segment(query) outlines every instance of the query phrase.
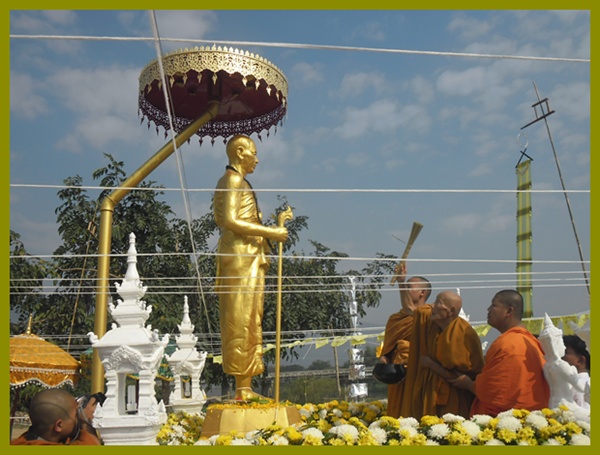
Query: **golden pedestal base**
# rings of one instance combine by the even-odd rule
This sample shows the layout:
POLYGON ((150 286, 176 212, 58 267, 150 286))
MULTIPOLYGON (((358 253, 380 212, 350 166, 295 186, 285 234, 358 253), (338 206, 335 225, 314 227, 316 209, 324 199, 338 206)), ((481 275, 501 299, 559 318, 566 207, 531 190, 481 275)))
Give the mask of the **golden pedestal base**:
POLYGON ((206 438, 219 434, 227 434, 232 431, 237 431, 243 433, 262 429, 274 424, 286 427, 301 422, 301 418, 298 409, 292 406, 272 404, 271 407, 249 408, 233 404, 224 408, 222 405, 215 405, 208 408, 202 430, 201 437, 206 438))

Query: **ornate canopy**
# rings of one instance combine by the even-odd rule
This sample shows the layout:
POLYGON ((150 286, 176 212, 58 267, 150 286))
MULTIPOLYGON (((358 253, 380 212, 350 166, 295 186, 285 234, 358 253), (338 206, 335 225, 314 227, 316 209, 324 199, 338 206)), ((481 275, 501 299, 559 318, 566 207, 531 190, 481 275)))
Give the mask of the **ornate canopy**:
MULTIPOLYGON (((270 62, 258 55, 236 49, 212 46, 181 50, 165 55, 161 61, 169 91, 173 127, 178 133, 204 113, 209 101, 220 101, 219 114, 195 133, 201 138, 211 136, 213 144, 216 137, 226 138, 233 135, 257 133, 260 139, 260 133, 281 122, 287 111, 287 81, 282 72, 270 62)), ((171 129, 168 112, 162 87, 161 65, 155 60, 144 69, 139 78, 139 111, 142 118, 155 123, 157 130, 162 126, 167 131, 171 129)))

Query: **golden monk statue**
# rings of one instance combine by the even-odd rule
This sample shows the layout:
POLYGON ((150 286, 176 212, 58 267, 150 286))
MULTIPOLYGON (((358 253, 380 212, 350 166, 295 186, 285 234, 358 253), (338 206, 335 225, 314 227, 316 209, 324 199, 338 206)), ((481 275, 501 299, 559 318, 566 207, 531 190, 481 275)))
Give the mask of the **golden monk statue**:
POLYGON ((285 227, 263 225, 255 193, 245 177, 253 172, 259 161, 254 140, 239 134, 228 141, 226 148, 229 163, 223 176, 218 181, 214 197, 214 216, 221 233, 218 245, 216 289, 219 298, 222 345, 222 363, 224 372, 234 376, 236 381, 235 398, 244 400, 260 396, 251 389, 252 377, 260 374, 265 370, 262 358, 262 324, 265 275, 269 267, 270 248, 267 239, 278 242, 286 242, 288 233, 285 227))

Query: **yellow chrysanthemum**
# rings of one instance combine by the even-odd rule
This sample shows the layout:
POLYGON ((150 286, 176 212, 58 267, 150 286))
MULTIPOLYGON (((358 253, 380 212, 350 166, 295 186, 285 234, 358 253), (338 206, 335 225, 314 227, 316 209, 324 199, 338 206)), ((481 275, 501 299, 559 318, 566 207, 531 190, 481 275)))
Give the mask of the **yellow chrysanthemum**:
POLYGON ((494 430, 490 428, 485 428, 480 432, 478 436, 478 440, 482 443, 484 443, 493 439, 494 439, 494 430))
POLYGON ((517 434, 513 431, 503 428, 497 432, 496 438, 504 442, 509 443, 516 440, 517 438, 517 434))
POLYGON ((290 442, 294 443, 299 442, 302 440, 302 435, 296 428, 292 427, 287 427, 283 433, 287 438, 290 442))
POLYGON ((527 440, 535 437, 535 431, 530 427, 523 427, 517 432, 517 436, 519 440, 527 440))
POLYGON ((426 415, 421 418, 421 425, 426 426, 434 426, 432 425, 443 423, 443 419, 440 419, 442 418, 436 416, 426 415))
POLYGON ((425 435, 422 434, 418 434, 411 438, 411 445, 426 445, 427 441, 427 439, 425 435))
POLYGON ((215 445, 231 445, 231 442, 233 438, 230 434, 226 434, 222 435, 219 435, 215 441, 215 445))
POLYGON ((446 438, 450 445, 471 445, 472 440, 470 436, 464 432, 460 431, 452 431, 446 438))
POLYGON ((313 435, 307 435, 303 442, 303 445, 320 446, 324 444, 320 438, 313 435))

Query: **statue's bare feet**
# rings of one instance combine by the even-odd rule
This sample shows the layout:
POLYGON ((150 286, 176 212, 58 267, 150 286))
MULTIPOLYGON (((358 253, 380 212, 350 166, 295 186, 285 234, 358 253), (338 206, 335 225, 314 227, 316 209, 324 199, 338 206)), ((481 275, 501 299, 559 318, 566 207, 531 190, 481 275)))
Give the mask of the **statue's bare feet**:
POLYGON ((254 400, 259 400, 274 401, 271 399, 263 396, 255 392, 249 387, 243 387, 236 389, 235 398, 237 400, 245 401, 254 400))

